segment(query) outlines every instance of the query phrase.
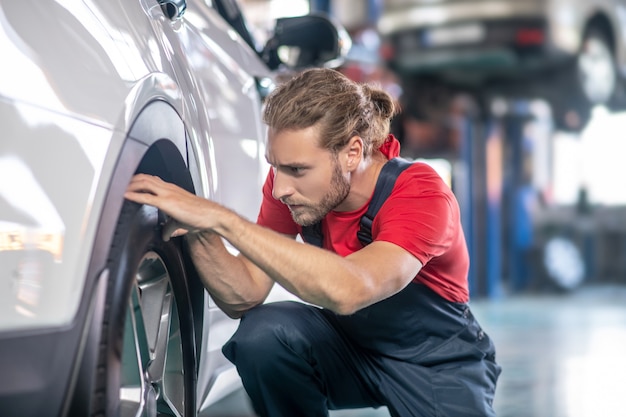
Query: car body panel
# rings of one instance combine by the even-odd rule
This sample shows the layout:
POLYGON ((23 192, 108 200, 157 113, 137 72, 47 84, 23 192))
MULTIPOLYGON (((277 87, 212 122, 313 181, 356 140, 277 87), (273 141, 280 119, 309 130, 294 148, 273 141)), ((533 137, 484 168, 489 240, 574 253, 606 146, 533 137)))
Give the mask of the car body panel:
POLYGON ((533 21, 547 28, 546 48, 541 51, 541 61, 551 65, 572 57, 580 50, 584 32, 591 20, 600 16, 608 21, 614 34, 616 58, 621 71, 626 71, 625 29, 626 3, 622 0, 523 0, 386 0, 378 27, 384 37, 401 36, 426 38, 430 31, 436 31, 439 38, 449 41, 412 51, 398 51, 404 63, 400 65, 410 71, 439 69, 458 65, 459 55, 490 63, 498 56, 508 68, 523 65, 527 57, 512 53, 510 45, 485 45, 482 38, 474 32, 474 39, 461 30, 453 31, 468 25, 476 25, 481 28, 494 22, 533 21))
POLYGON ((541 0, 512 1, 498 0, 456 1, 416 1, 386 0, 384 12, 377 24, 380 32, 384 36, 397 32, 420 27, 428 27, 452 24, 464 22, 507 18, 511 16, 528 17, 543 15, 545 11, 545 1, 541 0))
MULTIPOLYGON (((105 27, 83 17, 90 12, 100 16, 100 23, 105 20, 92 3, 90 10, 81 3, 73 3, 70 14, 55 2, 56 20, 42 19, 41 24, 48 20, 55 25, 67 26, 69 31, 76 34, 75 43, 68 36, 52 44, 48 38, 53 29, 28 33, 28 51, 54 50, 49 57, 39 53, 19 66, 31 67, 35 77, 2 77, 5 81, 0 90, 5 99, 21 103, 15 108, 26 108, 26 103, 37 103, 30 118, 45 125, 46 113, 52 125, 68 125, 67 132, 46 132, 29 129, 42 135, 32 140, 36 147, 49 146, 49 151, 27 165, 42 173, 67 171, 67 183, 35 183, 43 188, 41 195, 73 196, 72 208, 82 207, 82 212, 73 212, 56 219, 56 229, 63 228, 54 238, 67 242, 79 242, 87 249, 95 231, 85 229, 85 225, 95 224, 90 218, 97 218, 118 153, 134 119, 149 102, 156 100, 168 101, 185 119, 188 138, 197 154, 198 181, 209 186, 199 187, 198 193, 244 211, 244 215, 252 219, 260 201, 259 193, 222 192, 235 189, 242 178, 259 178, 264 165, 261 161, 263 131, 260 123, 237 123, 238 114, 260 114, 260 99, 254 88, 254 78, 240 68, 241 62, 233 60, 246 45, 240 45, 235 36, 224 36, 224 29, 203 34, 181 23, 175 32, 164 18, 153 27, 136 25, 132 26, 137 45, 131 49, 128 35, 121 41, 111 41, 110 33, 123 33, 109 22, 107 34, 90 32, 73 17, 78 15, 90 27, 105 27), (191 65, 185 74, 182 69, 170 68, 166 57, 145 56, 145 51, 162 49, 182 52, 183 46, 192 50, 202 50, 219 57, 223 60, 194 59, 199 65, 191 65), (112 56, 107 52, 93 58, 99 49, 95 44, 110 43, 110 48, 124 51, 125 60, 114 64, 104 58, 112 56), (95 72, 76 64, 75 71, 66 72, 57 55, 78 62, 99 62, 95 72), (69 149, 76 148, 68 160, 49 158, 55 148, 64 149, 66 145, 69 149), (214 155, 216 151, 224 155, 244 155, 249 159, 236 164, 226 158, 218 162, 214 155), (182 96, 180 88, 190 91, 204 91, 205 97, 182 96), (179 37, 202 45, 175 45, 179 37), (10 79, 21 80, 15 88, 8 88, 10 79), (139 64, 131 67, 127 56, 134 56, 139 64), (226 54, 224 43, 237 53, 226 54), (162 48, 153 45, 160 37, 162 48), (218 171, 223 173, 219 183, 216 177, 218 171), (40 81, 28 86, 28 79, 40 81), (173 40, 165 40, 167 31, 173 40), (211 129, 217 130, 219 141, 211 129), (41 48, 47 41, 50 48, 41 48), (71 172, 81 172, 80 178, 71 172), (82 234, 67 234, 76 230, 82 234), (212 42, 203 42, 203 36, 212 42)), ((63 325, 69 323, 76 311, 82 288, 79 281, 41 295, 52 300, 65 300, 61 303, 42 300, 38 304, 47 308, 32 318, 32 326, 63 325)), ((90 253, 83 253, 66 244, 54 262, 63 266, 62 276, 83 277, 90 253)), ((3 7, 5 19, 21 16, 32 21, 33 15, 25 11, 36 7, 34 2, 20 2, 22 14, 3 7)), ((151 21, 132 14, 133 8, 117 8, 126 11, 126 28, 133 21, 151 21)), ((42 217, 51 217, 63 209, 38 205, 42 217)), ((3 27, 19 28, 21 24, 19 19, 9 21, 3 27)), ((26 42, 19 34, 10 38, 17 44, 26 42)), ((14 326, 25 327, 11 316, 6 319, 14 326)), ((40 266, 31 268, 46 273, 54 269, 40 266)), ((186 144, 177 143, 182 155, 186 155, 186 144)), ((20 48, 15 45, 15 60, 20 60, 20 48)), ((21 142, 10 140, 3 143, 11 147, 21 142)), ((13 149, 5 149, 4 155, 19 153, 13 149)), ((14 202, 11 206, 19 203, 16 198, 4 196, 14 202)), ((138 5, 133 12, 145 13, 138 5)), ((8 2, 12 8, 18 7, 16 2, 8 2)), ((15 128, 15 133, 28 129, 15 128)), ((19 195, 29 195, 24 189, 19 195)))
MULTIPOLYGON (((0 49, 3 53, 3 64, 0 68, 0 118, 3 128, 0 151, 0 366, 5 376, 0 383, 0 409, 12 415, 65 415, 72 406, 72 397, 80 394, 80 365, 93 359, 86 347, 98 333, 93 327, 100 312, 107 253, 124 188, 147 150, 165 137, 187 165, 197 195, 216 200, 254 221, 261 199, 261 186, 268 166, 264 158, 265 127, 261 122, 262 97, 257 87, 261 81, 272 83, 274 76, 256 53, 206 0, 188 1, 184 17, 172 21, 165 16, 156 0, 72 0, 0 0, 0 49)), ((238 324, 218 309, 205 290, 197 391, 199 407, 206 408, 238 384, 232 366, 219 352, 238 324)))
POLYGON ((95 192, 101 175, 107 148, 111 140, 111 133, 107 129, 26 104, 14 105, 0 100, 0 117, 10 123, 4 125, 5 138, 11 139, 11 134, 21 133, 21 141, 3 141, 0 145, 0 170, 3 179, 15 178, 15 181, 3 181, 0 197, 7 208, 0 223, 2 269, 11 273, 11 279, 3 279, 0 294, 0 329, 5 330, 65 325, 70 322, 76 312, 82 293, 83 277, 90 254, 84 242, 93 239, 94 230, 89 221, 91 216, 98 216, 95 192), (57 154, 61 148, 65 149, 62 155, 57 154), (36 123, 35 128, 30 127, 29 123, 36 123), (71 193, 71 203, 67 193, 71 193), (26 138, 23 132, 30 133, 26 138), (17 109, 19 113, 11 114, 17 109))
MULTIPOLYGON (((254 50, 240 15, 221 16, 221 0, 188 0, 183 16, 168 17, 157 0, 0 0, 0 49, 4 55, 0 71, 0 121, 4 131, 0 144, 0 370, 0 406, 3 416, 84 415, 89 411, 101 343, 104 298, 107 292, 109 252, 127 184, 136 171, 153 173, 231 208, 254 222, 261 200, 261 189, 268 167, 264 157, 266 128, 261 121, 262 99, 273 87, 275 77, 284 73, 280 61, 264 62, 260 56, 277 56, 275 48, 286 45, 335 60, 347 43, 338 33, 344 30, 315 16, 280 29, 280 36, 262 51, 254 50), (324 44, 300 40, 300 24, 323 35, 324 44)), ((196 407, 204 409, 241 384, 232 364, 221 354, 221 347, 236 329, 239 321, 228 318, 215 304, 196 276, 189 284, 196 343, 196 407)), ((269 296, 274 301, 287 298, 286 292, 276 289, 269 296)), ((238 250, 227 244, 227 250, 236 255, 238 250)), ((235 11, 236 3, 229 4, 228 13, 235 11)), ((303 66, 324 63, 302 61, 303 66)))
MULTIPOLYGON (((274 56, 281 45, 306 48, 312 57, 323 55, 335 60, 347 43, 338 33, 344 30, 316 17, 300 19, 280 30, 280 36, 262 51, 254 50, 241 15, 221 16, 221 0, 188 0, 183 16, 167 17, 158 0, 0 0, 0 49, 3 53, 3 64, 0 68, 0 119, 3 131, 0 147, 0 365, 0 406, 3 416, 62 416, 87 414, 94 390, 108 277, 108 257, 126 186, 136 170, 153 173, 231 208, 252 221, 256 218, 261 199, 261 187, 269 167, 264 157, 265 126, 261 122, 261 102, 282 70, 279 61, 264 62, 260 56, 274 56), (322 35, 326 42, 301 44, 300 23, 322 35)), ((221 347, 239 325, 218 308, 196 277, 190 285, 196 346, 196 404, 202 410, 241 385, 233 365, 221 354, 221 347)), ((289 296, 277 287, 268 300, 283 300, 289 296)), ((325 63, 302 61, 301 65, 320 65, 325 63)), ((235 12, 236 3, 229 4, 228 13, 235 12)), ((227 250, 236 255, 238 250, 227 244, 227 250)))

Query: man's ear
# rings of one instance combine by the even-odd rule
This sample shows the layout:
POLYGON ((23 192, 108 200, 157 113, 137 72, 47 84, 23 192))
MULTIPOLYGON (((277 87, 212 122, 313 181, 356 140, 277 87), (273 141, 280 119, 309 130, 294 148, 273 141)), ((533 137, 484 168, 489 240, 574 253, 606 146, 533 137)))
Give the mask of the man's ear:
POLYGON ((357 168, 359 164, 363 157, 364 144, 362 138, 356 135, 351 137, 349 141, 346 149, 347 149, 346 161, 347 169, 351 171, 357 168))

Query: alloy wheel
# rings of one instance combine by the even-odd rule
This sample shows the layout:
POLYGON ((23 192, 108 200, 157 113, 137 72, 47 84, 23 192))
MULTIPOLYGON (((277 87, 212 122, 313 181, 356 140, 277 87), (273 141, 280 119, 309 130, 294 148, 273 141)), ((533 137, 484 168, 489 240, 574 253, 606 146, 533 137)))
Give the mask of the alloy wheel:
POLYGON ((142 258, 136 273, 136 280, 131 290, 124 330, 120 395, 120 413, 122 417, 184 416, 184 373, 181 332, 179 319, 169 273, 163 260, 156 252, 149 252, 142 258))
POLYGON ((581 85, 583 91, 588 100, 593 104, 604 104, 608 102, 616 89, 617 77, 613 56, 611 49, 604 37, 594 32, 590 32, 584 42, 583 47, 578 58, 578 67, 581 85))

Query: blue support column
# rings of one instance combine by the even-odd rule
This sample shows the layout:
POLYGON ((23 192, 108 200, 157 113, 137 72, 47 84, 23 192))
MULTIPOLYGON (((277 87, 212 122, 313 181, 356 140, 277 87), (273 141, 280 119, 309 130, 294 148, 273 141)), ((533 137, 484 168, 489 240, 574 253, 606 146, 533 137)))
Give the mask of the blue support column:
POLYGON ((455 190, 461 209, 461 217, 470 257, 469 285, 471 297, 483 297, 496 298, 502 296, 502 213, 501 200, 502 188, 503 140, 500 123, 490 115, 476 111, 464 116, 460 155, 461 159, 460 166, 455 172, 455 190))
POLYGON ((507 145, 509 149, 506 164, 507 169, 504 185, 507 210, 505 220, 508 230, 507 237, 504 242, 507 248, 508 272, 510 286, 512 291, 517 292, 528 288, 530 278, 528 264, 528 254, 532 241, 532 223, 527 202, 533 192, 532 187, 524 172, 524 161, 528 152, 527 138, 524 132, 526 126, 532 118, 529 103, 523 100, 519 100, 510 103, 508 114, 504 118, 507 145))
POLYGON ((329 0, 310 0, 309 2, 311 11, 314 12, 322 12, 328 14, 332 13, 331 12, 331 1, 329 0))
POLYGON ((368 0, 368 19, 371 25, 372 24, 376 24, 382 12, 383 0, 368 0))
POLYGON ((502 285, 501 287, 503 269, 502 254, 502 204, 504 151, 502 132, 498 122, 492 119, 486 131, 487 135, 485 142, 486 197, 486 240, 486 280, 485 287, 487 296, 492 299, 500 297, 502 293, 502 285))
POLYGON ((461 213, 461 220, 468 248, 470 263, 470 267, 468 277, 470 296, 476 295, 477 290, 475 268, 476 270, 474 243, 474 224, 473 183, 472 179, 473 165, 473 157, 474 127, 470 117, 465 117, 462 122, 462 126, 461 157, 460 164, 456 170, 455 175, 455 193, 460 205, 461 213))
POLYGON ((531 247, 533 227, 528 202, 534 192, 525 172, 525 156, 533 150, 528 148, 524 128, 531 119, 530 104, 526 101, 507 102, 507 111, 497 115, 491 114, 469 115, 465 117, 461 150, 461 163, 455 174, 456 182, 455 191, 462 211, 461 216, 471 261, 469 274, 470 292, 471 296, 486 296, 490 298, 500 298, 504 293, 503 281, 507 277, 512 291, 524 290, 530 282, 529 251, 531 247))

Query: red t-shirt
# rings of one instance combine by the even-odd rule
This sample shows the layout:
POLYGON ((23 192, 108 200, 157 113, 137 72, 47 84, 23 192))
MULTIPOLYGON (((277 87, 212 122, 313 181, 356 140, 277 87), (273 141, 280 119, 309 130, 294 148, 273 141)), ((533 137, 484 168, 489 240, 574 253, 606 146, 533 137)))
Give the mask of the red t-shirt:
MULTIPOLYGON (((422 283, 449 301, 458 302, 467 302, 469 298, 467 277, 469 266, 469 258, 460 218, 460 210, 455 196, 434 169, 425 163, 416 162, 400 174, 391 193, 374 218, 372 229, 372 240, 386 241, 398 245, 415 256, 424 265, 413 281, 422 283)), ((359 228, 361 218, 367 210, 370 201, 358 210, 347 212, 331 212, 322 220, 323 247, 345 257, 363 247, 356 235, 359 228)), ((273 179, 273 170, 270 170, 263 188, 263 199, 257 223, 284 234, 295 235, 301 233, 301 227, 294 222, 287 206, 272 197, 273 179)), ((399 155, 399 143, 391 135, 381 149, 388 159, 399 155)))

